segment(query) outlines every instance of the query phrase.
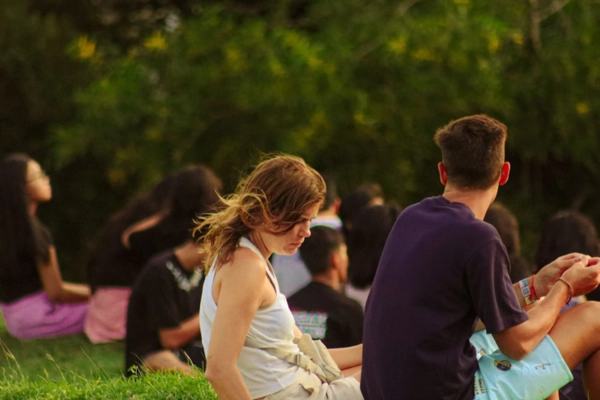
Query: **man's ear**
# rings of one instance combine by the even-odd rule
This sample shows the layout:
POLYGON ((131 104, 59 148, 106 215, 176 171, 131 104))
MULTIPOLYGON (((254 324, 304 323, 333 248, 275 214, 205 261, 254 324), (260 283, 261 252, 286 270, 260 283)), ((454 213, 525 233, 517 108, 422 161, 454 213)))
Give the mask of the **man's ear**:
POLYGON ((500 187, 501 186, 507 183, 510 173, 510 163, 505 161, 502 167, 502 170, 499 182, 500 187))
POLYGON ((333 208, 335 212, 335 215, 337 215, 339 214, 339 210, 341 203, 341 198, 340 200, 339 198, 334 201, 333 208))
POLYGON ((441 184, 445 186, 447 183, 447 172, 443 162, 439 162, 438 164, 438 168, 439 176, 441 184))
POLYGON ((335 251, 331 253, 329 260, 329 269, 338 271, 340 267, 341 259, 340 261, 340 256, 337 251, 335 251))

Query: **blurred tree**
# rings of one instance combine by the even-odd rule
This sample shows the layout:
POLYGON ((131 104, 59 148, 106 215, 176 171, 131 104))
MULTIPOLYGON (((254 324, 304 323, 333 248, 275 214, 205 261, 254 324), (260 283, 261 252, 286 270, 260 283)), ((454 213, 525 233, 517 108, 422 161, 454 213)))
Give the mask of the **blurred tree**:
MULTIPOLYGON (((600 175, 593 155, 598 148, 598 84, 600 51, 598 47, 600 4, 592 0, 570 1, 403 0, 312 0, 228 0, 203 2, 155 0, 103 0, 66 6, 54 0, 41 0, 26 7, 15 0, 8 0, 12 14, 0 15, 0 33, 25 36, 2 44, 22 57, 7 56, 0 64, 13 79, 0 89, 7 100, 14 89, 10 82, 25 82, 28 68, 48 62, 47 83, 21 87, 23 99, 36 93, 50 107, 39 115, 40 136, 17 147, 46 149, 48 124, 53 124, 53 154, 46 156, 59 171, 57 193, 66 193, 74 203, 69 216, 62 210, 53 215, 66 226, 87 226, 77 230, 79 246, 93 236, 95 227, 133 192, 148 187, 166 173, 189 162, 203 162, 216 170, 231 190, 243 168, 261 152, 284 151, 300 155, 320 170, 336 172, 342 194, 364 180, 381 182, 387 195, 405 205, 441 191, 435 166, 440 154, 431 140, 436 129, 455 118, 474 113, 486 113, 508 124, 507 158, 514 164, 511 182, 500 191, 500 197, 521 220, 525 253, 534 244, 536 224, 556 209, 573 205, 600 222, 600 204, 593 199, 600 175), (70 36, 69 59, 64 59, 65 38, 70 36), (86 224, 76 218, 86 215, 86 224)), ((35 118, 13 111, 32 108, 16 106, 1 121, 13 121, 14 130, 28 131, 35 118)))

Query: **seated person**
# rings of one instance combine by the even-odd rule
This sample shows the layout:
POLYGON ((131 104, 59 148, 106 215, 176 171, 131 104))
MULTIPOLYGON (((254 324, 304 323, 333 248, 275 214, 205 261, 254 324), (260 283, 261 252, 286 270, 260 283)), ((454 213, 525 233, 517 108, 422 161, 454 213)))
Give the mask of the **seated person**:
POLYGON ((252 172, 238 183, 235 193, 223 199, 220 211, 203 218, 196 231, 204 230, 202 251, 206 253, 205 265, 207 272, 200 309, 202 339, 207 355, 205 376, 220 399, 262 399, 277 400, 307 398, 319 399, 334 398, 349 400, 363 399, 359 384, 362 367, 362 345, 329 350, 311 340, 309 335, 303 335, 296 325, 285 296, 281 294, 277 280, 268 261, 272 254, 293 255, 310 234, 310 222, 317 214, 325 195, 326 188, 322 177, 298 157, 280 154, 265 156, 252 172), (318 355, 309 360, 306 355, 319 346, 318 355))
MULTIPOLYGON (((162 184, 165 190, 159 190, 158 195, 166 191, 157 202, 161 204, 148 217, 131 223, 129 227, 120 223, 112 229, 105 241, 100 242, 90 267, 90 276, 94 289, 89 312, 85 327, 85 331, 91 342, 98 343, 124 339, 126 329, 125 316, 133 282, 143 268, 153 256, 162 252, 180 245, 190 239, 194 219, 198 216, 211 211, 218 198, 217 192, 221 186, 221 182, 211 169, 201 165, 194 165, 183 168, 162 184)), ((142 204, 133 204, 131 212, 135 213, 142 204)))
POLYGON ((193 375, 194 369, 189 363, 204 369, 205 359, 200 337, 199 314, 198 316, 204 274, 201 266, 203 257, 198 253, 198 245, 191 240, 173 250, 164 252, 154 257, 142 271, 134 284, 128 307, 125 355, 125 369, 127 377, 140 372, 140 368, 144 371, 174 370, 193 375))
POLYGON ((0 163, 0 309, 8 331, 14 337, 25 340, 76 334, 83 331, 84 321, 88 312, 88 301, 91 289, 86 285, 64 281, 58 261, 57 254, 50 231, 36 216, 38 206, 51 200, 52 194, 50 179, 35 160, 24 154, 16 153, 7 156, 0 163))
POLYGON ((360 344, 362 340, 363 311, 361 305, 356 301, 347 297, 340 292, 340 284, 346 281, 347 275, 348 259, 342 233, 325 226, 316 226, 311 229, 311 236, 306 238, 300 250, 300 255, 311 273, 312 279, 310 283, 288 299, 288 303, 294 317, 296 324, 303 333, 309 333, 313 339, 321 339, 328 348, 347 347, 360 344))
POLYGON ((583 362, 586 389, 590 399, 600 399, 600 335, 599 303, 585 302, 560 315, 561 308, 570 298, 594 290, 600 284, 600 259, 576 253, 560 257, 544 267, 533 277, 511 284, 508 272, 510 260, 497 231, 482 220, 502 185, 508 182, 511 165, 503 159, 507 130, 505 125, 487 116, 477 115, 453 121, 436 132, 435 140, 441 150, 442 160, 438 165, 440 180, 445 187, 442 196, 428 198, 404 210, 391 231, 382 254, 365 312, 361 390, 366 400, 396 398, 399 393, 408 393, 411 399, 499 399, 537 399, 547 397, 573 379, 570 369, 583 362), (478 317, 500 350, 480 355, 468 342, 478 317), (527 312, 523 307, 538 303, 527 312))
POLYGON ((172 187, 176 179, 176 175, 172 174, 157 184, 153 190, 140 194, 130 201, 127 205, 112 216, 98 235, 87 267, 88 279, 92 292, 89 311, 83 329, 91 343, 102 343, 124 339, 128 301, 131 294, 131 288, 135 279, 145 264, 140 265, 133 258, 130 251, 122 244, 121 237, 124 231, 131 226, 137 226, 139 221, 146 220, 150 217, 158 218, 168 211, 172 187))
MULTIPOLYGON (((540 233, 540 237, 535 259, 537 273, 540 266, 545 265, 557 255, 577 252, 593 256, 600 256, 598 237, 593 222, 585 215, 573 210, 562 210, 552 215, 545 223, 540 233)), ((560 390, 560 399, 565 400, 583 400, 587 399, 583 383, 583 376, 582 363, 572 370, 574 379, 560 390)), ((585 297, 592 300, 599 300, 593 296, 598 294, 600 290, 596 289, 585 296, 573 297, 570 302, 563 307, 562 313, 585 301, 585 297)))

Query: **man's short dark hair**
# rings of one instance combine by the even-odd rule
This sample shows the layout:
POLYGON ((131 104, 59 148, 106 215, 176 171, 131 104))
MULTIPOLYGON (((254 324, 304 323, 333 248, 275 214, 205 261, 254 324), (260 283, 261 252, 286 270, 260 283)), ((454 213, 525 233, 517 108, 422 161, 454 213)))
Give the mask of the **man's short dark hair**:
POLYGON ((343 243, 343 237, 341 233, 334 229, 326 226, 316 226, 311 228, 311 236, 306 238, 300 249, 300 255, 312 276, 326 273, 330 266, 330 260, 333 253, 338 250, 343 243))
POLYGON ((507 135, 507 127, 499 121, 485 115, 473 115, 453 121, 436 132, 434 139, 442 153, 442 161, 447 172, 448 183, 455 185, 461 189, 487 189, 494 185, 499 179, 504 161, 504 146, 507 135))

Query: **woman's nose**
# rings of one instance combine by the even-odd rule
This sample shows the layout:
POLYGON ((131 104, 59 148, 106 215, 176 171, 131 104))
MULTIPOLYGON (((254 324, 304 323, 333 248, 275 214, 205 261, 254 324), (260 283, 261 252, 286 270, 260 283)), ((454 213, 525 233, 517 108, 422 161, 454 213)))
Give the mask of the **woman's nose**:
POLYGON ((300 236, 305 237, 309 237, 311 236, 310 225, 310 221, 305 222, 307 223, 302 223, 300 227, 300 231, 299 232, 300 236))

